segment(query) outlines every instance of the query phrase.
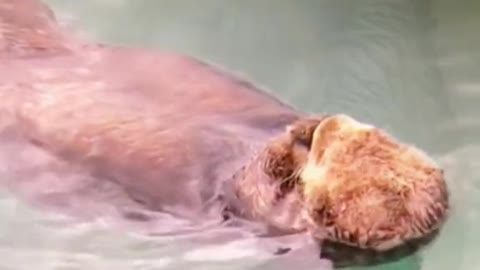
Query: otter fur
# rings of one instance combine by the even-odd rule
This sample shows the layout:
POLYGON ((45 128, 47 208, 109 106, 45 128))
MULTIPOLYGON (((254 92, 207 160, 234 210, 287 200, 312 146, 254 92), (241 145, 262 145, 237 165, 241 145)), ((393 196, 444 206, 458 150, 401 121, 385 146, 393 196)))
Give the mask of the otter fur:
MULTIPOLYGON (((376 127, 362 123, 345 114, 310 115, 282 102, 246 81, 193 57, 173 52, 107 45, 79 40, 60 27, 50 9, 37 0, 3 0, 0 4, 0 146, 3 152, 0 173, 6 187, 33 203, 69 207, 69 214, 88 215, 95 211, 95 202, 101 198, 107 205, 125 212, 125 218, 143 219, 139 212, 166 213, 194 220, 220 217, 225 220, 236 218, 268 225, 272 232, 287 234, 309 232, 312 237, 337 250, 342 246, 363 251, 388 252, 414 241, 426 239, 437 232, 448 216, 448 194, 442 170, 424 153, 413 146, 402 143, 376 127)), ((327 249, 331 258, 339 257, 327 249)))

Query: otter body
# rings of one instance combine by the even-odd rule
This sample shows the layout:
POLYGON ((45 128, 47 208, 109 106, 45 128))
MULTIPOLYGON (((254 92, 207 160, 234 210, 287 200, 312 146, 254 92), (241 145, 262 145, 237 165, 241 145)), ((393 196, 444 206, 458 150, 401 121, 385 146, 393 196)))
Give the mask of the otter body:
POLYGON ((234 167, 240 168, 267 139, 283 131, 286 125, 298 118, 299 114, 289 107, 269 98, 241 81, 234 81, 194 59, 174 54, 133 53, 127 49, 86 48, 78 55, 62 55, 54 57, 12 61, 5 74, 12 74, 1 79, 2 87, 7 88, 0 94, 3 105, 2 122, 10 123, 4 127, 17 130, 29 141, 64 160, 89 170, 94 177, 109 179, 125 188, 127 192, 152 209, 161 210, 163 206, 182 205, 187 209, 197 211, 218 192, 217 186, 232 176, 234 167))
POLYGON ((152 213, 165 213, 195 221, 208 219, 243 220, 266 225, 268 234, 309 232, 316 240, 329 244, 329 257, 345 261, 346 256, 340 252, 340 246, 359 250, 371 257, 383 252, 391 252, 407 244, 410 251, 437 232, 446 218, 448 210, 448 195, 442 171, 428 156, 414 147, 401 143, 377 128, 361 123, 346 115, 308 115, 276 99, 247 82, 191 57, 171 52, 152 51, 83 42, 65 33, 57 24, 51 11, 37 0, 5 0, 0 5, 0 175, 9 189, 34 203, 56 207, 76 216, 90 216, 114 212, 127 219, 146 221, 153 217, 152 213))
MULTIPOLYGON (((137 208, 158 211, 169 211, 181 216, 203 216, 214 208, 222 209, 225 203, 221 198, 223 186, 269 139, 284 131, 285 127, 300 117, 301 113, 266 94, 247 82, 234 77, 199 60, 172 52, 161 52, 84 43, 66 35, 58 26, 51 11, 37 0, 12 1, 0 5, 1 30, 5 35, 0 41, 0 75, 0 128, 6 149, 2 173, 11 188, 33 201, 57 205, 79 205, 93 196, 102 198, 103 183, 108 182, 109 188, 117 189, 122 203, 137 208)), ((214 215, 221 215, 218 209, 214 215)))

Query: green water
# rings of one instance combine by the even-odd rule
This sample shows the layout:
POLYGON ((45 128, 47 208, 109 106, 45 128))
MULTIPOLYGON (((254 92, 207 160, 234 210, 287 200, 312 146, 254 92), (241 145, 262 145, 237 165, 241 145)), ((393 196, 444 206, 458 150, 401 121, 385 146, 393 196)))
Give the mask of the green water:
MULTIPOLYGON (((450 220, 438 240, 420 254, 395 263, 367 269, 384 269, 427 270, 480 269, 480 83, 480 1, 366 0, 362 1, 322 0, 201 0, 86 0, 80 1, 48 0, 66 26, 84 36, 108 42, 173 49, 207 59, 250 78, 292 104, 312 112, 343 112, 386 129, 391 133, 426 150, 445 168, 452 194, 453 210, 450 220)), ((203 247, 186 239, 174 239, 160 243, 152 240, 109 231, 100 224, 73 225, 59 217, 47 216, 27 207, 5 193, 0 200, 0 269, 267 269, 327 269, 315 264, 294 265, 266 259, 247 242, 237 242, 222 246, 203 247)))

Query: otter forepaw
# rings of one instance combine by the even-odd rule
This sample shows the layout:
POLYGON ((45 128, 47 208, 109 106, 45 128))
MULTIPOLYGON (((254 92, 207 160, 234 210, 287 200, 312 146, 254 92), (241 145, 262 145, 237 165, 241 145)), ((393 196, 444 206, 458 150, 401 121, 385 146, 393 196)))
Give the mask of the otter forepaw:
POLYGON ((319 125, 323 118, 321 117, 309 117, 307 118, 303 118, 295 122, 287 127, 287 133, 291 136, 291 140, 302 144, 309 147, 312 141, 313 134, 317 126, 319 125))
POLYGON ((301 119, 288 126, 285 134, 274 140, 267 146, 266 155, 264 166, 264 170, 268 175, 274 179, 285 179, 290 178, 306 159, 308 154, 308 149, 310 146, 315 128, 319 125, 323 118, 310 117, 301 119), (298 147, 300 143, 302 147, 298 147))
POLYGON ((264 165, 264 170, 267 175, 274 179, 283 179, 289 177, 293 174, 295 167, 294 161, 292 153, 292 142, 289 138, 283 137, 276 140, 268 145, 266 151, 266 155, 264 165))

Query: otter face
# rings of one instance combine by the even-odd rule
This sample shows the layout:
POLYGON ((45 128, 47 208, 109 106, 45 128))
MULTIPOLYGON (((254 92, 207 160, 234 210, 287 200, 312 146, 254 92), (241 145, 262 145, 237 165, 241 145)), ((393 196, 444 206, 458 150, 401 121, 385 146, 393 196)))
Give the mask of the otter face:
POLYGON ((423 237, 437 230, 446 218, 448 207, 448 194, 442 170, 424 154, 415 148, 398 142, 379 129, 360 123, 345 115, 335 115, 326 118, 316 127, 311 138, 310 150, 299 176, 308 219, 314 228, 322 228, 325 239, 355 247, 384 251, 398 246, 408 241, 423 237))

